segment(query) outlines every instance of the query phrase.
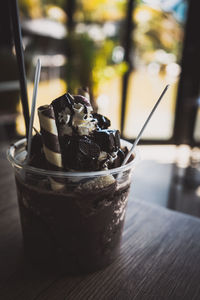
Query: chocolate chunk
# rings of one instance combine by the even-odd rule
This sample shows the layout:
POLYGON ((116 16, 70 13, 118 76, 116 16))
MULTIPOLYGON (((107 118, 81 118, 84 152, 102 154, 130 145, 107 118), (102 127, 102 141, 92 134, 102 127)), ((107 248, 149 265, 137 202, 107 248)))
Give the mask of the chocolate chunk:
POLYGON ((98 165, 97 161, 100 153, 100 149, 98 145, 89 139, 88 137, 84 136, 80 138, 79 136, 73 136, 71 137, 67 137, 65 140, 65 148, 63 158, 64 156, 63 162, 66 167, 77 170, 85 170, 83 171, 90 170, 96 170, 98 165))
POLYGON ((115 130, 115 145, 116 149, 119 149, 121 145, 120 142, 120 134, 119 130, 115 130))
POLYGON ((121 162, 122 163, 124 159, 126 154, 124 152, 122 149, 119 149, 117 155, 119 158, 121 162))
POLYGON ((52 101, 53 110, 54 110, 56 124, 58 132, 59 141, 62 155, 64 142, 63 141, 63 133, 62 135, 63 129, 64 121, 59 118, 60 113, 64 112, 67 107, 70 111, 70 114, 71 116, 69 121, 68 124, 70 127, 72 124, 72 117, 74 114, 73 106, 74 102, 74 98, 73 97, 70 93, 67 93, 59 97, 52 101))
POLYGON ((88 139, 80 139, 79 144, 79 149, 82 154, 86 156, 90 156, 92 158, 98 158, 100 153, 100 149, 98 145, 95 143, 94 143, 88 139))
POLYGON ((120 167, 125 157, 125 154, 120 148, 117 153, 117 157, 113 162, 113 163, 108 165, 108 167, 109 169, 114 168, 120 167))
POLYGON ((53 107, 56 119, 56 123, 58 124, 58 116, 60 112, 64 111, 67 106, 70 109, 72 116, 74 112, 73 109, 74 99, 72 95, 68 93, 65 94, 59 97, 52 101, 52 103, 51 103, 53 107))
POLYGON ((111 153, 118 150, 120 146, 120 138, 119 131, 117 130, 101 130, 94 132, 94 141, 100 146, 101 150, 106 152, 111 153))
POLYGON ((98 123, 96 124, 98 125, 100 129, 107 129, 111 124, 109 119, 102 115, 97 113, 94 113, 92 114, 94 119, 96 119, 98 123))

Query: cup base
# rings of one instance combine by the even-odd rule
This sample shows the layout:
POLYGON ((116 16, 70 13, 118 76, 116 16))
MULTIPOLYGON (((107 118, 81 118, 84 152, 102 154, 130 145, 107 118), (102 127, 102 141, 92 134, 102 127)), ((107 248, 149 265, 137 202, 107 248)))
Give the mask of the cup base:
POLYGON ((16 176, 16 180, 23 235, 24 239, 24 247, 27 256, 32 263, 40 268, 48 268, 59 271, 64 274, 73 275, 87 274, 104 268, 111 264, 119 255, 121 236, 122 234, 126 207, 129 190, 129 184, 125 185, 121 190, 115 187, 111 194, 105 193, 101 194, 100 191, 96 196, 88 194, 83 200, 83 194, 68 193, 60 193, 53 191, 44 190, 28 184, 24 182, 16 176))

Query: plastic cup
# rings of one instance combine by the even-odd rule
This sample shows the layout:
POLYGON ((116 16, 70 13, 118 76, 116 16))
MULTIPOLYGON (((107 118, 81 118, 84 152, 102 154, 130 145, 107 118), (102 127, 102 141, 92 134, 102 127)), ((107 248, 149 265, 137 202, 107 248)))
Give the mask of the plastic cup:
MULTIPOLYGON (((36 168, 23 164, 26 154, 26 138, 17 142, 8 149, 8 158, 14 169, 23 236, 25 253, 34 264, 60 270, 67 274, 79 274, 92 272, 107 266, 117 258, 120 250, 120 244, 123 228, 125 213, 131 181, 132 172, 136 163, 138 154, 134 152, 134 159, 126 165, 121 167, 104 171, 86 172, 70 172, 52 171, 36 168)), ((131 144, 121 139, 122 146, 127 146, 130 150, 131 144)))

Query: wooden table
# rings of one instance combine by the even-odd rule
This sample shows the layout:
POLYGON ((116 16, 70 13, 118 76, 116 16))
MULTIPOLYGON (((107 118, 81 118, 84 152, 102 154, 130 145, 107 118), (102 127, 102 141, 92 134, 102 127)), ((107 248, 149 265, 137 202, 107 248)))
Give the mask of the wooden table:
POLYGON ((32 268, 25 259, 23 253, 22 240, 14 180, 11 168, 5 158, 4 150, 2 150, 0 158, 0 274, 0 300, 8 300, 65 300, 89 299, 94 300, 131 300, 135 299, 162 300, 177 299, 186 300, 200 299, 200 220, 192 217, 132 199, 130 195, 120 256, 113 264, 106 269, 86 276, 69 277, 56 274, 46 274, 32 268))

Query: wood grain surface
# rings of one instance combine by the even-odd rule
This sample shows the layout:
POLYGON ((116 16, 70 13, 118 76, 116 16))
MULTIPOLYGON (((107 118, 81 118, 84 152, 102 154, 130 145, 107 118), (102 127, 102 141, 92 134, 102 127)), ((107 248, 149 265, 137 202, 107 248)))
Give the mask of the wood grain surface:
POLYGON ((25 260, 22 245, 22 239, 15 187, 14 178, 11 168, 5 157, 5 147, 1 147, 0 157, 0 300, 77 300, 82 299, 101 300, 132 300, 136 299, 141 300, 146 299, 151 300, 188 299, 186 300, 200 299, 200 221, 196 218, 138 201, 130 196, 126 219, 120 256, 113 264, 104 270, 85 276, 69 277, 51 273, 43 273, 35 269, 25 260))

